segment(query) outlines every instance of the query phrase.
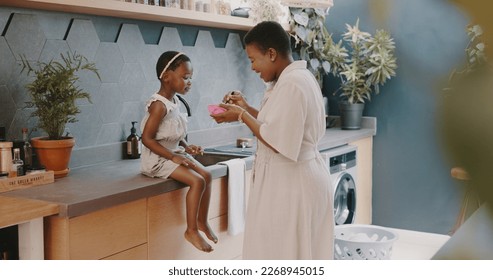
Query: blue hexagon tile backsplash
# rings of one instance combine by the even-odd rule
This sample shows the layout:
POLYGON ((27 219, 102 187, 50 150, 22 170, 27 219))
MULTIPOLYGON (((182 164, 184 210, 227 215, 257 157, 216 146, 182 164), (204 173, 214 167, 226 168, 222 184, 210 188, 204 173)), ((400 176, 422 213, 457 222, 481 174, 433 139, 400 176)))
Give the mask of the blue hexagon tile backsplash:
MULTIPOLYGON (((124 141, 129 134, 130 122, 135 120, 140 121, 144 113, 145 100, 160 88, 155 71, 155 63, 162 52, 169 50, 183 51, 191 58, 194 69, 192 90, 185 97, 192 110, 192 115, 189 119, 189 131, 200 131, 218 127, 207 111, 207 104, 220 102, 225 93, 234 89, 242 90, 253 105, 259 105, 264 85, 257 75, 250 70, 250 63, 244 51, 241 39, 241 32, 222 30, 227 33, 225 47, 217 47, 211 33, 214 29, 195 27, 187 27, 182 29, 178 26, 164 23, 151 23, 160 28, 159 39, 154 43, 146 43, 143 36, 149 23, 134 20, 49 12, 34 10, 0 7, 0 33, 0 127, 6 127, 8 140, 21 139, 21 127, 28 127, 32 129, 35 125, 35 120, 29 118, 30 111, 23 108, 28 96, 24 85, 32 79, 20 73, 19 56, 24 55, 31 61, 46 61, 59 58, 60 53, 65 53, 70 50, 82 54, 95 63, 101 75, 101 82, 93 75, 81 75, 79 86, 91 93, 92 104, 86 101, 80 101, 81 112, 78 116, 78 122, 68 125, 66 130, 77 138, 75 150, 95 148, 124 141), (114 43, 100 40, 100 36, 115 31, 109 26, 105 26, 108 22, 119 25, 114 43), (189 38, 195 35, 195 43, 191 46, 181 43, 184 36, 189 38)), ((32 137, 41 135, 40 130, 32 133, 32 137)))

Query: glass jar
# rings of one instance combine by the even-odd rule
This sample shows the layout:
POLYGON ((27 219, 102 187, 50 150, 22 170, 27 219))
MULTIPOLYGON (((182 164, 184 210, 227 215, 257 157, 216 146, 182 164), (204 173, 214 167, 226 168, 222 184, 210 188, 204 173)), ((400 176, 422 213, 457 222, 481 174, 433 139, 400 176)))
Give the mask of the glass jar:
POLYGON ((210 13, 211 11, 211 7, 210 2, 206 1, 203 1, 203 12, 210 13))
POLYGON ((178 0, 165 0, 165 6, 171 8, 176 8, 180 9, 180 2, 182 1, 178 0))
POLYGON ((199 0, 197 1, 195 1, 195 11, 202 12, 203 12, 203 1, 199 0))
POLYGON ((12 164, 12 152, 13 142, 0 142, 0 172, 10 172, 12 164))
POLYGON ((216 13, 222 15, 230 15, 231 13, 231 6, 229 2, 224 0, 216 0, 215 7, 216 5, 216 13))

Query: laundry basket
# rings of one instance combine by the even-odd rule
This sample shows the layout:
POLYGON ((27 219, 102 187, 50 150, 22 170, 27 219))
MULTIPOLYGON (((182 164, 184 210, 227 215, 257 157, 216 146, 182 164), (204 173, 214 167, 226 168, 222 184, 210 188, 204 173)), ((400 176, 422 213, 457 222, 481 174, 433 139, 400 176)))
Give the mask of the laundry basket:
POLYGON ((334 259, 339 260, 367 260, 390 259, 392 252, 392 248, 394 241, 398 238, 397 234, 385 228, 372 225, 347 224, 343 225, 335 225, 334 259))

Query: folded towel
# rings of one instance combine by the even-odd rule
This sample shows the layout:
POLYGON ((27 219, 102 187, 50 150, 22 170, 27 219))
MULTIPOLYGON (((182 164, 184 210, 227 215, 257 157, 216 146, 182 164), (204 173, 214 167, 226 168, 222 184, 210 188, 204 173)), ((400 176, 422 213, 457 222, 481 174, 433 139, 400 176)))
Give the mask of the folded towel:
POLYGON ((246 207, 245 198, 245 180, 246 182, 245 173, 246 168, 244 159, 237 158, 218 163, 228 166, 228 234, 233 236, 242 233, 244 230, 246 207))

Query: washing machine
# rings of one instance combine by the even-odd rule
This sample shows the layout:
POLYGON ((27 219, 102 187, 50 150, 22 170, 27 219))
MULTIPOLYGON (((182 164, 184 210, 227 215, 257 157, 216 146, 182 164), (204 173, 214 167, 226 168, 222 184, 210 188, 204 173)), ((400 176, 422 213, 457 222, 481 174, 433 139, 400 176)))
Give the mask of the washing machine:
POLYGON ((334 219, 336 225, 347 224, 352 224, 355 220, 357 204, 357 177, 357 167, 356 163, 357 151, 357 146, 345 145, 321 151, 321 153, 325 161, 330 172, 332 184, 334 189, 334 219))

